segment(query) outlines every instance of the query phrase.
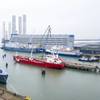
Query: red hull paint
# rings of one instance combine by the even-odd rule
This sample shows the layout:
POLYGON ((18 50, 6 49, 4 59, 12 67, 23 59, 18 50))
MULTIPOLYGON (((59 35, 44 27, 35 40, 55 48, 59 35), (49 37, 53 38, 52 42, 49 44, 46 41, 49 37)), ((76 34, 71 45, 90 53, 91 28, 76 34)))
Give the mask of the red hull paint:
POLYGON ((59 69, 63 69, 64 68, 64 64, 62 63, 58 64, 52 63, 47 62, 43 60, 33 59, 31 59, 27 57, 17 56, 15 56, 13 57, 16 62, 26 64, 32 65, 39 66, 47 68, 59 69))

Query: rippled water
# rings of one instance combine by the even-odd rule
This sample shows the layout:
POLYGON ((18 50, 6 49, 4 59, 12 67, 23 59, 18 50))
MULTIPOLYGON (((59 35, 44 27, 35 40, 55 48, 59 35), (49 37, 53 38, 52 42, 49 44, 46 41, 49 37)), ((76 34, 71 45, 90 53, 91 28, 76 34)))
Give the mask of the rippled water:
MULTIPOLYGON (((32 66, 15 63, 12 58, 12 56, 16 53, 12 52, 5 52, 1 50, 0 51, 0 66, 4 68, 5 68, 5 62, 8 62, 9 65, 7 70, 9 74, 7 88, 9 90, 17 93, 23 95, 28 95, 32 97, 32 100, 100 100, 100 74, 84 72, 75 70, 68 69, 62 70, 46 69, 46 75, 43 77, 41 74, 41 68, 39 67, 32 66), (7 55, 8 56, 4 59, 2 58, 2 54, 3 54, 6 53, 7 55)), ((68 61, 77 61, 77 58, 65 57, 63 58, 67 60, 68 61)), ((23 52, 23 55, 30 55, 28 54, 24 54, 23 52)))

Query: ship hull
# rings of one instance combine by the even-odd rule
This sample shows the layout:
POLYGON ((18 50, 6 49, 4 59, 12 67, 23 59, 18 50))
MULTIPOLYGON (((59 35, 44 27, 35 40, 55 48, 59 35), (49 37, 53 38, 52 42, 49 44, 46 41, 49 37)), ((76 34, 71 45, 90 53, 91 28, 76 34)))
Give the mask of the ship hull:
MULTIPOLYGON (((22 52, 31 53, 32 49, 30 48, 21 48, 9 47, 2 47, 3 50, 11 51, 18 52, 22 52)), ((41 53, 45 52, 45 49, 41 48, 34 48, 33 51, 33 53, 41 53)))
POLYGON ((62 63, 58 64, 52 63, 47 62, 43 60, 33 59, 31 59, 27 57, 17 56, 15 56, 13 57, 16 62, 29 65, 38 66, 46 68, 60 69, 63 69, 64 68, 64 64, 62 63))
POLYGON ((0 75, 0 83, 4 84, 8 83, 7 82, 8 75, 0 75))
POLYGON ((0 68, 0 83, 5 84, 7 83, 8 73, 6 72, 7 71, 2 68, 0 68))

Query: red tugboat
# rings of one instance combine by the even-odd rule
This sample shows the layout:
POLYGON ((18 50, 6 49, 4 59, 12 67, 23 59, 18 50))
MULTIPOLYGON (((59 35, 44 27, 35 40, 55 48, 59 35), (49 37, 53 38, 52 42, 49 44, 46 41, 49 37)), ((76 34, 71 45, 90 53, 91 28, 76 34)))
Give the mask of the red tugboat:
MULTIPOLYGON (((35 66, 38 66, 46 68, 61 69, 65 68, 64 67, 64 64, 62 59, 57 56, 59 55, 52 53, 54 54, 48 55, 43 56, 40 60, 40 58, 38 59, 39 58, 34 58, 31 56, 32 57, 18 56, 13 56, 14 60, 19 63, 27 64, 35 66)), ((51 29, 50 25, 49 25, 43 36, 41 40, 43 39, 44 36, 45 38, 45 45, 43 41, 43 44, 42 41, 39 42, 42 43, 42 47, 45 48, 48 37, 51 36, 50 32, 51 34, 51 29), (45 35, 46 31, 48 33, 49 34, 45 35)), ((32 56, 32 51, 31 54, 32 56)))
POLYGON ((42 59, 38 59, 29 57, 19 56, 15 56, 13 57, 15 61, 19 63, 33 65, 34 66, 38 66, 46 68, 60 69, 63 69, 64 68, 64 64, 62 59, 56 56, 52 55, 47 55, 46 57, 42 59))

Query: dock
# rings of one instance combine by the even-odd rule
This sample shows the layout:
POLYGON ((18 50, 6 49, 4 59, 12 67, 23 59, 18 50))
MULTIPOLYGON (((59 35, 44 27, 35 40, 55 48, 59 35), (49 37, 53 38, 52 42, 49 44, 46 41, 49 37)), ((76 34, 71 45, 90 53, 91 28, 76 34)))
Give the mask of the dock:
POLYGON ((72 62, 65 61, 63 62, 65 66, 65 68, 69 68, 79 70, 85 71, 92 72, 100 73, 100 67, 95 65, 89 64, 87 64, 83 63, 85 64, 78 63, 74 62, 76 63, 72 62))
POLYGON ((19 95, 15 93, 9 91, 4 88, 0 87, 0 100, 25 100, 24 97, 24 96, 19 95))

